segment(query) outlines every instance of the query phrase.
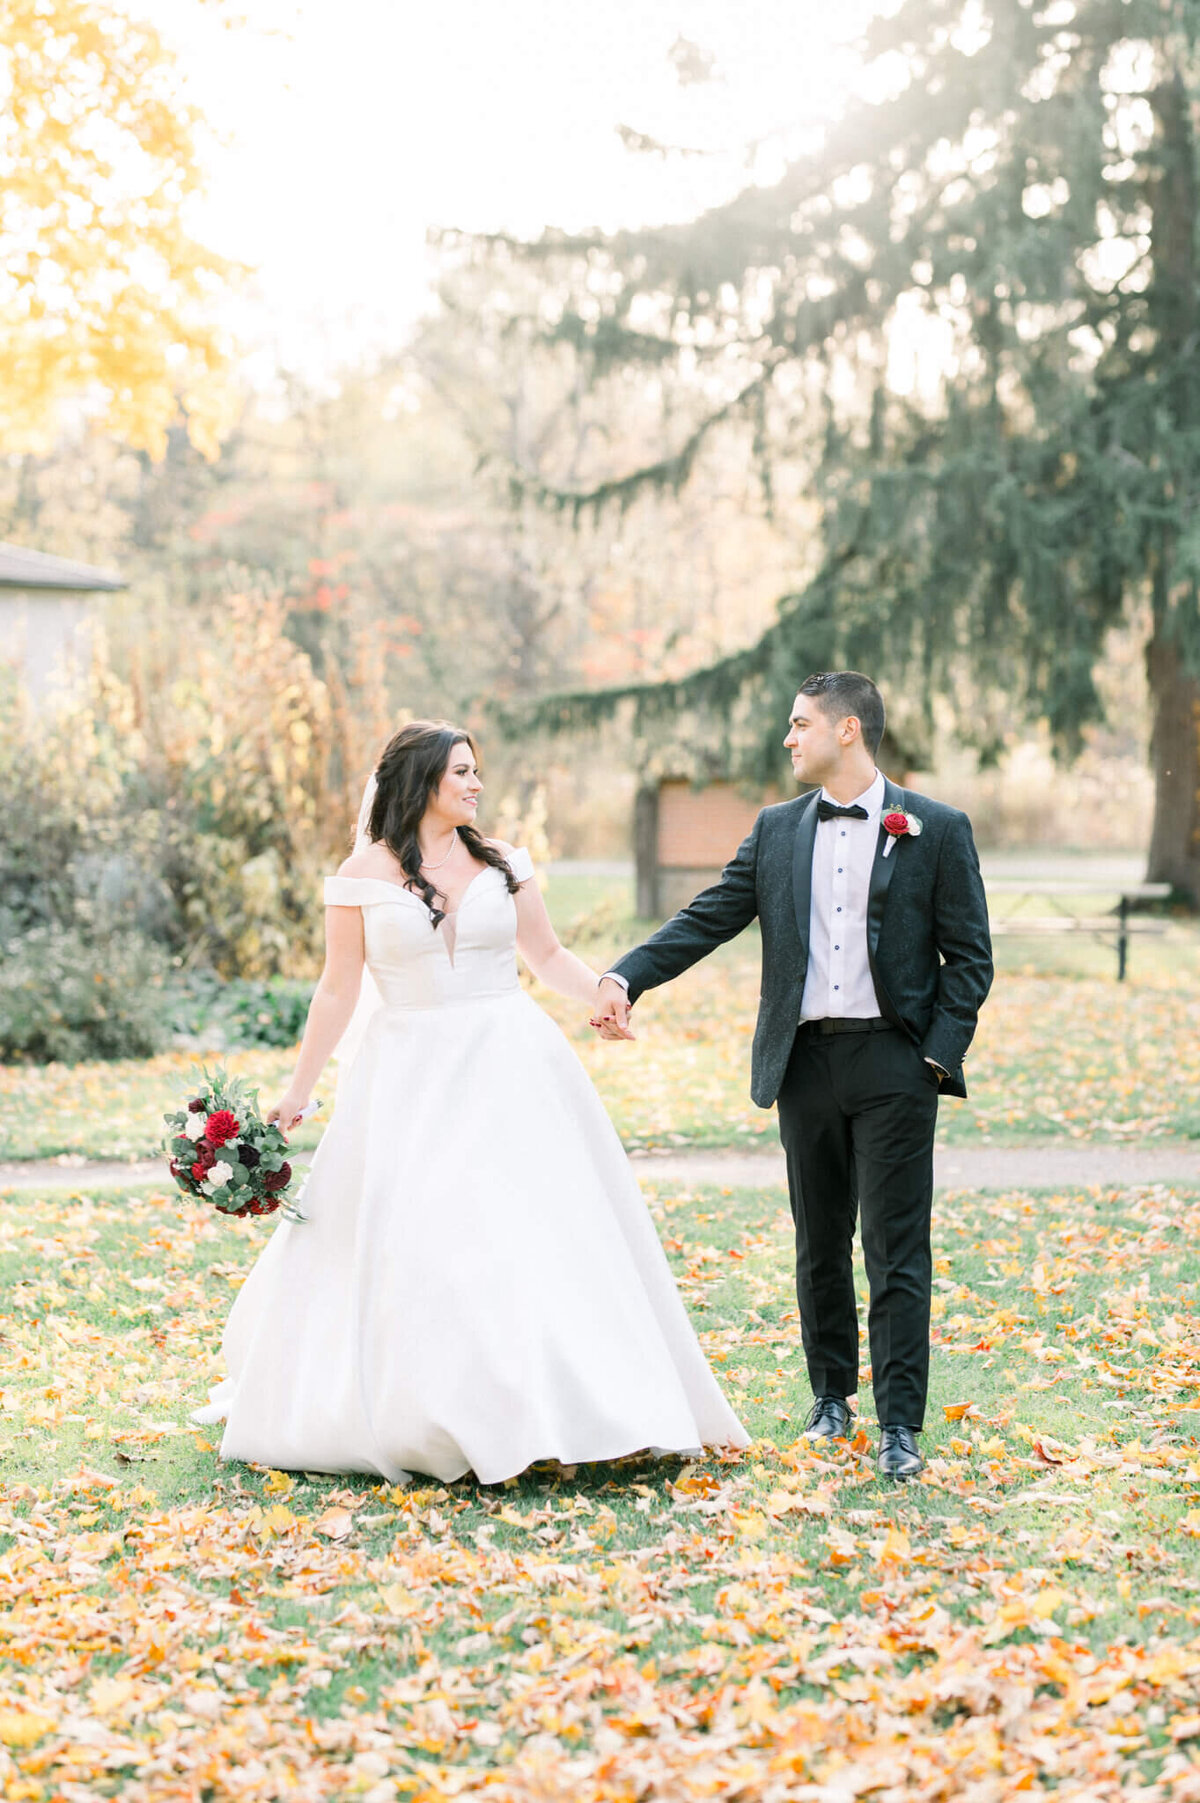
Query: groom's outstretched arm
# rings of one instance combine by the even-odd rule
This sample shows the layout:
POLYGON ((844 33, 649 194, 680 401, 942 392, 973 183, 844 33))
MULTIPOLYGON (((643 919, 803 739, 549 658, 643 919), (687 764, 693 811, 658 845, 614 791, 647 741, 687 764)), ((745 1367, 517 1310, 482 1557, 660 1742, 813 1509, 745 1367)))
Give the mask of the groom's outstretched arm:
POLYGON ((600 1020, 609 1025, 611 1036, 624 1036, 623 1032, 612 1033, 613 1026, 623 1030, 628 1009, 644 991, 672 980, 722 943, 734 937, 755 918, 757 911, 756 874, 762 814, 730 862, 726 865, 718 882, 699 894, 644 942, 617 961, 611 970, 627 984, 627 992, 609 979, 601 985, 600 1020))
POLYGON ((934 936, 942 960, 935 1010, 921 1051, 948 1071, 958 1072, 975 1031, 979 1010, 990 988, 994 971, 986 897, 970 823, 965 815, 959 815, 948 829, 941 845, 934 895, 934 936))

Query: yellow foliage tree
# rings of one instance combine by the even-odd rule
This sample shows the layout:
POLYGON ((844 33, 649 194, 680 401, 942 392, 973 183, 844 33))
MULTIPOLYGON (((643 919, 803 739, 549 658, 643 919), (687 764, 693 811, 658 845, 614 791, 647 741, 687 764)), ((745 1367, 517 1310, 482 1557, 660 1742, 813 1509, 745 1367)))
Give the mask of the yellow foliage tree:
POLYGON ((183 416, 194 443, 214 454, 228 400, 224 377, 227 356, 214 317, 214 299, 232 268, 192 239, 182 222, 186 200, 199 187, 198 111, 185 101, 176 63, 155 29, 98 0, 4 0, 0 8, 0 451, 39 449, 52 433, 61 401, 79 396, 94 405, 104 426, 129 444, 161 455, 167 427, 183 416))

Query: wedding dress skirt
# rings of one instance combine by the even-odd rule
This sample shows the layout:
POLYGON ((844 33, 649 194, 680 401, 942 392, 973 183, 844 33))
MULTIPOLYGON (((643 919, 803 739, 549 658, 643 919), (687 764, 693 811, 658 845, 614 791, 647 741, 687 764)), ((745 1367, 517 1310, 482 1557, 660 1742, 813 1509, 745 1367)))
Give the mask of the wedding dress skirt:
MULTIPOLYGON (((226 1420, 220 1456, 294 1470, 374 1473, 396 1482, 415 1470, 448 1482, 472 1470, 482 1482, 498 1482, 541 1460, 596 1462, 647 1449, 680 1452, 749 1442, 703 1356, 621 1144, 582 1066, 559 1029, 520 987, 515 958, 516 908, 501 873, 489 867, 472 882, 455 914, 453 950, 419 898, 385 880, 328 878, 326 902, 363 909, 366 957, 381 1000, 339 1085, 336 1109, 302 1193, 303 1223, 281 1221, 236 1298, 222 1341, 229 1377, 194 1420, 226 1420)), ((527 853, 518 852, 512 866, 519 880, 533 874, 527 853)))

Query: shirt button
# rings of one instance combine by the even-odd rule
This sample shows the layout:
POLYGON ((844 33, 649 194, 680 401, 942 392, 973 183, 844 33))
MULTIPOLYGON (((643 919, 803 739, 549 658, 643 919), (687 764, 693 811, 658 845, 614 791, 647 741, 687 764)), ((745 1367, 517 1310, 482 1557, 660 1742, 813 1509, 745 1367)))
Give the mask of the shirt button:
POLYGON ((842 874, 843 872, 843 867, 838 867, 838 874, 842 874))
POLYGON ((839 904, 836 911, 841 912, 842 908, 839 904))
POLYGON ((834 947, 835 951, 840 950, 840 945, 835 945, 834 947))
POLYGON ((836 991, 840 989, 840 984, 836 984, 833 986, 835 991, 836 991))

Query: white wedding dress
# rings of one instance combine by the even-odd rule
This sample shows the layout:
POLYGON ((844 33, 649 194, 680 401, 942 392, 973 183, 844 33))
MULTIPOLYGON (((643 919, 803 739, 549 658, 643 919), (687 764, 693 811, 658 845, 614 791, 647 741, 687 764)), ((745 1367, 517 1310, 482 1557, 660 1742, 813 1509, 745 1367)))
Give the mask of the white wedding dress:
MULTIPOLYGON (((501 872, 488 867, 474 878, 455 913, 436 930, 422 900, 386 879, 327 878, 325 902, 363 910, 366 960, 382 998, 340 1083, 335 1113, 314 1159, 301 1202, 305 1222, 281 1221, 236 1298, 222 1341, 229 1375, 193 1420, 226 1420, 220 1456, 294 1470, 375 1473, 395 1482, 416 1471, 449 1482, 472 1470, 483 1483, 499 1482, 539 1460, 600 1461, 646 1449, 681 1452, 749 1442, 705 1360, 618 1137, 579 1061, 559 1029, 520 987, 515 955, 516 909, 501 872)), ((527 851, 511 860, 519 881, 533 876, 527 851)))

